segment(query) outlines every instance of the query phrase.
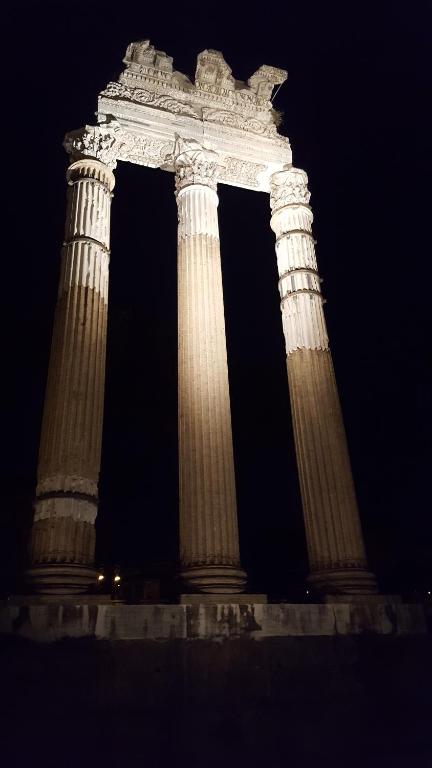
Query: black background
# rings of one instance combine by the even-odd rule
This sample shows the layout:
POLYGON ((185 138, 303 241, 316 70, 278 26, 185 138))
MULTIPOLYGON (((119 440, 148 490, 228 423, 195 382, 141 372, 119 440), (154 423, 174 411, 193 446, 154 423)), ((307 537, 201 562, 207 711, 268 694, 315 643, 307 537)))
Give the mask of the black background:
MULTIPOLYGON (((193 77, 197 53, 205 48, 221 49, 236 78, 247 79, 263 62, 288 69, 290 75, 273 102, 284 114, 283 132, 291 138, 294 164, 308 171, 328 326, 370 563, 385 590, 432 589, 432 532, 430 496, 430 189, 431 4, 365 3, 180 4, 101 3, 17 3, 8 13, 2 36, 3 67, 2 226, 3 330, 3 404, 1 548, 2 591, 16 590, 31 522, 38 444, 64 223, 66 156, 61 144, 65 132, 94 121, 98 92, 120 73, 127 43, 144 38, 174 57, 174 68, 193 77)), ((112 212, 112 244, 106 399, 97 546, 98 562, 126 567, 161 560, 172 562, 177 556, 176 275, 176 213, 172 174, 119 163, 112 212)), ((308 569, 291 428, 276 267, 267 196, 221 185, 219 210, 242 562, 250 574, 250 588, 288 597, 295 595, 308 569)))

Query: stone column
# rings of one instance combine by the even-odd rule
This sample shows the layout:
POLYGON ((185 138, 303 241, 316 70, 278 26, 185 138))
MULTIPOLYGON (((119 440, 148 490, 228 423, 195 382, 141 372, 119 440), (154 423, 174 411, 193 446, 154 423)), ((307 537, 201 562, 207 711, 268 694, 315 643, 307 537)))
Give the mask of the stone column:
POLYGON ((325 594, 377 593, 375 577, 368 569, 340 405, 327 334, 312 231, 313 216, 309 204, 310 194, 307 187, 307 177, 304 171, 291 167, 274 174, 271 179, 271 226, 276 235, 276 245, 283 326, 286 344, 288 376, 294 433, 310 565, 309 581, 312 587, 325 594))
POLYGON ((114 178, 116 139, 119 129, 118 123, 86 128, 67 135, 64 146, 71 155, 72 162, 67 171, 67 210, 60 278, 41 434, 34 520, 31 541, 31 569, 26 576, 34 590, 41 593, 72 594, 86 591, 94 579, 95 523, 97 511, 103 411, 107 317, 110 217, 110 209, 114 178))
POLYGON ((189 590, 207 593, 238 593, 244 590, 247 576, 240 566, 232 437, 220 252, 217 209, 218 199, 216 188, 217 154, 203 148, 195 142, 177 139, 174 155, 175 161, 178 214, 178 407, 179 433, 180 552, 182 580, 189 590))

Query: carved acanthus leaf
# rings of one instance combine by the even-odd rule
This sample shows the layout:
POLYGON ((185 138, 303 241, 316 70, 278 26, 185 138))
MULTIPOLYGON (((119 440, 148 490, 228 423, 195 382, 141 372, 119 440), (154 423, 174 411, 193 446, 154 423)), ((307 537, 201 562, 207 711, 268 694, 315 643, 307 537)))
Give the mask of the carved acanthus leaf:
POLYGON ((63 145, 66 150, 71 156, 72 161, 78 160, 84 157, 90 157, 100 161, 112 169, 116 168, 116 161, 123 136, 123 132, 118 121, 111 119, 105 123, 95 126, 91 126, 87 125, 84 127, 66 134, 63 145))
POLYGON ((308 204, 310 199, 310 193, 307 186, 308 182, 307 174, 301 169, 290 167, 290 168, 274 173, 271 178, 270 183, 270 201, 272 212, 288 204, 308 204))
POLYGON ((186 140, 177 135, 176 136, 172 161, 176 172, 176 192, 189 185, 194 184, 203 184, 216 190, 218 171, 220 161, 217 153, 210 149, 205 148, 195 140, 190 139, 186 140))

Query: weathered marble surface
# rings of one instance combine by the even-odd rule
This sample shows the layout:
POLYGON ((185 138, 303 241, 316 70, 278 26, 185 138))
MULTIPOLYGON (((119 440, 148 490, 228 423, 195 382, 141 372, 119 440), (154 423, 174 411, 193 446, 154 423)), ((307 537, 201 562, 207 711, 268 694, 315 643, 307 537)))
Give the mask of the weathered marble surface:
POLYGON ((0 634, 12 634, 38 641, 53 641, 65 638, 92 637, 115 640, 205 640, 220 641, 232 638, 246 638, 259 641, 269 638, 304 636, 340 636, 369 634, 392 635, 426 634, 425 608, 421 605, 395 603, 319 604, 283 604, 153 605, 130 605, 111 602, 80 602, 72 600, 62 602, 34 603, 5 602, 0 608, 0 634))
POLYGON ((271 176, 270 206, 272 211, 271 226, 276 236, 276 248, 283 329, 285 340, 292 419, 310 568, 309 583, 323 595, 378 593, 378 588, 374 574, 369 570, 363 538, 343 420, 323 309, 324 299, 321 292, 312 226, 313 216, 309 203, 308 177, 303 170, 291 166, 271 176))

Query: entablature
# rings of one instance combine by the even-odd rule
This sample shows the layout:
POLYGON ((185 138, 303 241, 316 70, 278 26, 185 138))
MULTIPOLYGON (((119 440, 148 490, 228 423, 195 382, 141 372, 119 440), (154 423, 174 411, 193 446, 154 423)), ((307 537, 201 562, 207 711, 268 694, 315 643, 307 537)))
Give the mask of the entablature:
POLYGON ((176 136, 199 142, 205 148, 219 153, 218 182, 270 192, 270 176, 292 162, 291 150, 288 138, 277 133, 278 115, 273 109, 270 99, 274 86, 283 83, 288 75, 284 70, 262 65, 249 79, 247 84, 233 78, 230 69, 219 51, 207 50, 198 55, 195 84, 187 76, 173 70, 172 58, 154 48, 148 40, 129 44, 124 61, 126 65, 117 82, 112 82, 99 94, 97 120, 102 123, 115 119, 121 128, 123 136, 117 159, 174 172, 172 158, 176 136))

